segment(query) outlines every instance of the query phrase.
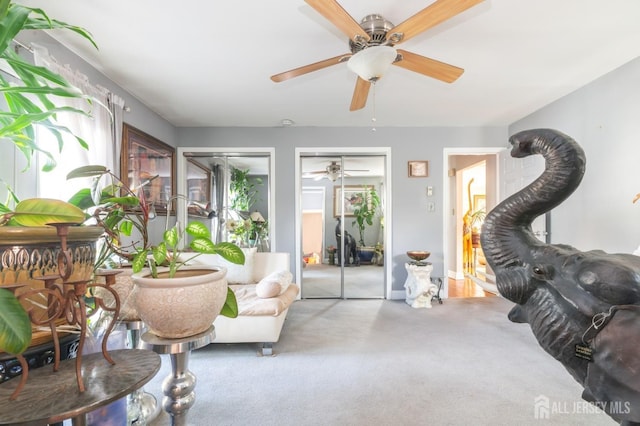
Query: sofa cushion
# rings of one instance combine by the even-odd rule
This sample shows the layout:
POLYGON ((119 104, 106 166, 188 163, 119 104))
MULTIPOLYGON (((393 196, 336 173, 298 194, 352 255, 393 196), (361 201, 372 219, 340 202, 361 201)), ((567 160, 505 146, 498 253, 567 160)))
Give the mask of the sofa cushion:
POLYGON ((232 285, 230 286, 236 297, 238 305, 238 316, 244 316, 248 315, 255 316, 263 316, 261 315, 276 316, 287 310, 295 300, 300 290, 296 283, 292 283, 284 293, 271 298, 259 298, 256 294, 256 288, 257 284, 245 285, 232 285))
POLYGON ((275 280, 261 280, 256 286, 256 293, 257 297, 262 298, 271 298, 280 295, 282 288, 279 282, 275 280))
POLYGON ((279 284, 280 290, 278 294, 282 294, 287 288, 291 283, 293 276, 291 272, 287 270, 280 270, 271 273, 261 279, 258 284, 265 283, 275 282, 279 284))

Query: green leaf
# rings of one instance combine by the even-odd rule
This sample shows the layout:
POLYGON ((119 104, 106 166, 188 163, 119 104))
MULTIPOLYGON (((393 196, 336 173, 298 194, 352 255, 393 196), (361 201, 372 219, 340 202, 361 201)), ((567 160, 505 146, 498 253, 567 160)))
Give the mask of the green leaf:
POLYGON ((10 291, 0 288, 0 350, 6 352, 13 354, 19 354, 25 351, 28 347, 32 339, 31 324, 30 320, 26 312, 18 300, 10 291))
POLYGON ((245 264, 245 256, 243 251, 236 245, 232 243, 228 242, 221 242, 216 245, 216 253, 218 254, 226 260, 232 263, 239 264, 245 264))
POLYGON ((167 247, 165 243, 161 242, 159 245, 152 250, 153 258, 156 264, 163 264, 167 259, 167 247))
POLYGON ((133 260, 132 263, 132 269, 134 273, 140 272, 145 266, 147 261, 148 251, 146 250, 142 250, 135 255, 133 260))
POLYGON ((3 52, 8 49, 11 41, 24 26, 30 12, 30 9, 16 4, 9 4, 7 13, 4 17, 3 15, 0 27, 0 51, 3 52))
POLYGON ((51 223, 82 223, 85 219, 84 212, 79 208, 69 203, 59 200, 43 198, 35 198, 22 201, 16 205, 13 218, 20 226, 44 226, 51 223))
POLYGON ((176 247, 178 243, 179 239, 179 236, 177 228, 178 227, 174 227, 164 232, 163 238, 164 242, 167 245, 171 247, 176 247))
POLYGON ((83 210, 85 210, 96 205, 92 197, 91 190, 88 188, 83 188, 74 194, 68 201, 71 204, 83 210))
POLYGON ((77 168, 68 173, 66 177, 67 180, 75 178, 83 178, 101 176, 108 172, 108 170, 105 166, 97 165, 90 165, 77 168))
POLYGON ((117 209, 117 210, 110 211, 107 215, 103 220, 103 225, 102 223, 103 228, 108 230, 113 231, 117 229, 117 225, 125 218, 125 213, 121 210, 117 209))
POLYGON ((197 221, 189 222, 186 228, 186 232, 190 235, 196 237, 210 238, 210 230, 202 223, 197 221))
POLYGON ((222 315, 231 318, 236 318, 238 315, 238 309, 237 300, 234 293, 231 288, 227 288, 227 297, 223 306, 221 310, 220 315, 222 315))
MULTIPOLYGON (((140 202, 138 198, 133 196, 127 196, 123 197, 110 197, 101 199, 103 203, 109 203, 120 204, 125 206, 134 207, 139 206, 140 202)), ((103 196, 104 198, 105 193, 103 190, 103 196)))
POLYGON ((127 236, 130 236, 132 232, 133 228, 133 224, 131 221, 127 220, 120 223, 119 230, 121 233, 127 236))
POLYGON ((215 254, 217 253, 216 246, 209 238, 201 237, 197 237, 192 240, 190 245, 191 249, 199 253, 215 254))

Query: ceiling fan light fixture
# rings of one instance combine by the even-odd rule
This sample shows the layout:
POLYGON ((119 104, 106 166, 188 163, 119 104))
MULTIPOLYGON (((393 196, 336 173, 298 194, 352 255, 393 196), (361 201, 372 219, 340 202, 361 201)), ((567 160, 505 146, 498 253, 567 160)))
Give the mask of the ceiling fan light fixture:
POLYGON ((390 46, 372 46, 362 50, 351 56, 347 64, 349 69, 357 74, 361 78, 366 81, 374 82, 380 79, 397 57, 396 49, 390 46))

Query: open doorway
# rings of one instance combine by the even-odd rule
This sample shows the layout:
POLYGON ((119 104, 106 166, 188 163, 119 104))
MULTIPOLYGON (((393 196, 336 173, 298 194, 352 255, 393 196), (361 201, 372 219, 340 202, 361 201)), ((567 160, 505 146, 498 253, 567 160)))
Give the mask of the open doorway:
POLYGON ((444 297, 488 297, 497 293, 490 271, 486 271, 486 265, 479 242, 479 233, 485 214, 498 203, 498 184, 499 152, 505 148, 449 148, 444 151, 445 181, 445 210, 443 230, 444 254, 444 265, 447 276, 447 284, 444 289, 444 297))

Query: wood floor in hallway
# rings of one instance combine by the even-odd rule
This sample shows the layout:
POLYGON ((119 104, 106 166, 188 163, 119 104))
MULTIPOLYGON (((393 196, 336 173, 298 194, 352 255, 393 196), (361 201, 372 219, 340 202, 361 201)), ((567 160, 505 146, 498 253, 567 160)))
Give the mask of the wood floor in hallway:
POLYGON ((448 284, 448 298, 459 298, 482 297, 494 297, 495 295, 491 293, 485 291, 479 286, 467 277, 463 280, 456 280, 449 277, 448 284))

